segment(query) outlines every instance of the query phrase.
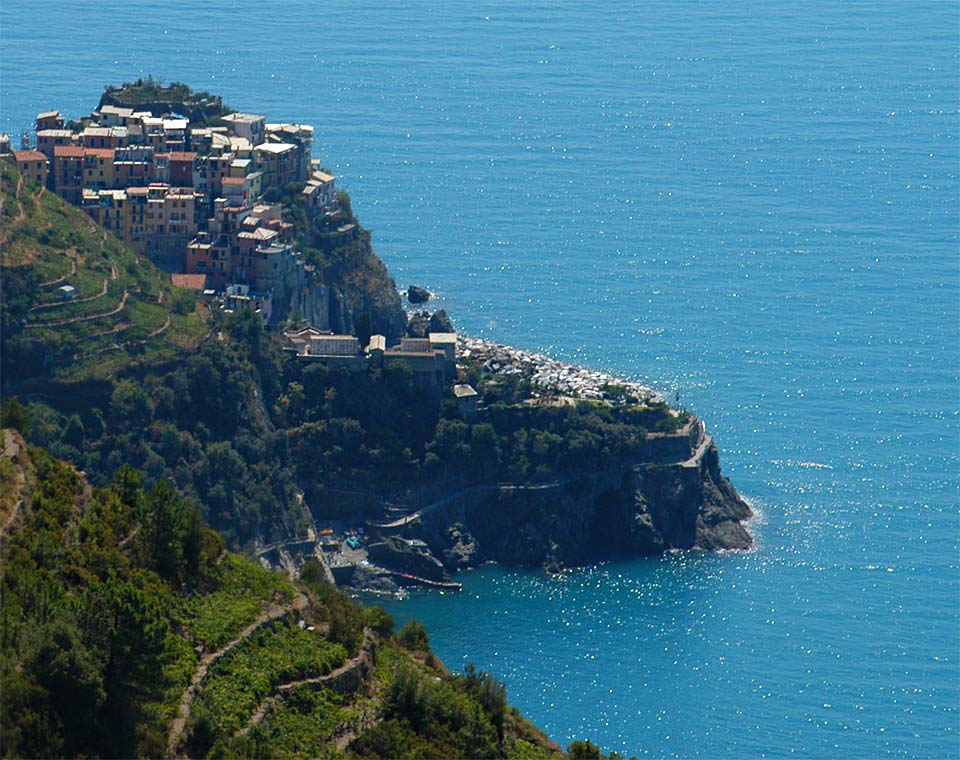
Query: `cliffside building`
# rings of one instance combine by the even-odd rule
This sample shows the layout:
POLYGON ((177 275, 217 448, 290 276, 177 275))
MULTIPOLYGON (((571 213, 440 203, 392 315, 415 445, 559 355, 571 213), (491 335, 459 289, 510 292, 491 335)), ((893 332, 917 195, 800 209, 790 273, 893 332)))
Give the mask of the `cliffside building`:
POLYGON ((54 159, 54 151, 57 146, 68 146, 77 144, 74 133, 69 130, 63 129, 48 129, 36 131, 36 149, 41 152, 51 161, 54 159))
POLYGON ((291 143, 263 143, 255 147, 253 152, 259 169, 263 176, 262 182, 264 190, 276 187, 280 187, 300 179, 300 163, 299 152, 296 145, 291 143))
POLYGON ((34 150, 21 150, 12 152, 20 173, 24 178, 36 182, 42 186, 45 185, 49 169, 49 162, 46 156, 41 152, 34 150))
POLYGON ((56 129, 63 129, 65 125, 65 120, 58 110, 39 113, 36 118, 35 129, 37 131, 56 129))
POLYGON ((266 134, 266 117, 262 115, 242 113, 233 113, 222 117, 222 121, 233 135, 244 138, 254 145, 264 142, 266 134))
POLYGON ((326 295, 313 293, 313 275, 294 247, 295 227, 282 219, 281 206, 259 203, 264 192, 295 182, 306 182, 305 192, 309 214, 324 214, 335 202, 334 177, 321 171, 312 158, 314 127, 304 124, 268 123, 263 115, 239 113, 226 115, 219 126, 193 126, 175 114, 154 114, 128 107, 106 105, 94 111, 78 129, 66 129, 64 117, 56 110, 36 115, 36 143, 41 150, 17 152, 17 161, 24 176, 46 184, 47 178, 55 191, 167 271, 206 276, 208 289, 223 299, 223 308, 254 308, 267 318, 284 319, 291 309, 301 309, 319 323, 326 324, 329 315, 326 295))
POLYGON ((459 413, 465 419, 471 419, 477 413, 479 395, 475 389, 469 384, 455 384, 452 389, 453 395, 456 400, 459 413))
POLYGON ((370 368, 388 369, 395 364, 403 362, 413 371, 415 385, 424 390, 437 391, 453 382, 456 376, 455 365, 456 335, 452 333, 434 333, 426 338, 402 338, 399 345, 387 348, 385 336, 373 335, 363 351, 356 336, 337 335, 311 327, 283 332, 287 342, 287 350, 296 354, 297 358, 307 362, 318 361, 331 366, 342 366, 354 371, 364 371, 370 368))
POLYGON ((329 366, 346 368, 352 371, 361 371, 366 369, 368 365, 366 353, 362 349, 359 341, 354 335, 339 335, 309 327, 286 331, 284 335, 288 343, 287 350, 294 352, 299 359, 308 362, 319 362, 329 366))

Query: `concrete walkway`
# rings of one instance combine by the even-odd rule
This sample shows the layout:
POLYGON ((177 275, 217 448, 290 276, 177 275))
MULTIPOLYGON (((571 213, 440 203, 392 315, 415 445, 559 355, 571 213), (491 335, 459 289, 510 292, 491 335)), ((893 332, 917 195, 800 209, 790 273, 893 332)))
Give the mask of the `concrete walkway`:
POLYGON ((461 489, 440 499, 405 516, 389 522, 375 524, 379 529, 393 529, 405 526, 424 516, 452 503, 462 497, 470 494, 488 491, 535 491, 555 489, 578 478, 568 478, 540 484, 520 484, 500 483, 478 484, 461 489))

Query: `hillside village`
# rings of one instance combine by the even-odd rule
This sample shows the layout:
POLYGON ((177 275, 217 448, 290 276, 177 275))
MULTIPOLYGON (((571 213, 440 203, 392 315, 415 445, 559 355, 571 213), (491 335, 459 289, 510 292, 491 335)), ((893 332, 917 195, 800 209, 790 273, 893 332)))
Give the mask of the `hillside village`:
MULTIPOLYGON (((334 177, 321 169, 319 160, 312 157, 315 130, 311 125, 267 122, 266 115, 233 112, 215 117, 212 125, 197 125, 178 113, 159 113, 103 103, 87 117, 71 122, 58 110, 37 114, 33 136, 23 135, 21 150, 10 151, 22 176, 48 188, 170 274, 172 284, 195 292, 215 307, 228 312, 250 310, 258 313, 266 326, 278 327, 291 315, 292 307, 314 283, 313 268, 297 249, 295 225, 285 218, 282 204, 274 200, 294 186, 310 222, 321 222, 334 235, 350 232, 355 225, 341 216, 334 177)), ((358 370, 404 360, 412 367, 418 387, 438 389, 454 380, 455 335, 444 333, 405 339, 398 345, 388 347, 385 335, 355 337, 312 326, 285 332, 290 349, 305 361, 319 361, 358 370)), ((68 282, 59 289, 64 300, 75 297, 73 286, 68 282)), ((9 137, 2 136, 0 152, 9 148, 9 137)))
MULTIPOLYGON (((82 210, 132 248, 174 276, 173 283, 200 292, 224 309, 254 309, 268 325, 287 314, 273 307, 287 292, 310 283, 310 269, 294 246, 294 226, 283 218, 281 203, 264 201, 266 196, 276 196, 290 183, 302 183, 303 204, 312 218, 322 215, 335 220, 338 212, 334 177, 320 169, 319 160, 312 159, 313 127, 304 124, 268 123, 265 116, 232 112, 218 117, 216 126, 197 126, 181 115, 104 104, 82 120, 68 122, 58 110, 37 114, 33 136, 23 136, 23 149, 11 151, 22 176, 43 185, 82 210)), ((8 138, 0 141, 0 151, 9 146, 8 138)))

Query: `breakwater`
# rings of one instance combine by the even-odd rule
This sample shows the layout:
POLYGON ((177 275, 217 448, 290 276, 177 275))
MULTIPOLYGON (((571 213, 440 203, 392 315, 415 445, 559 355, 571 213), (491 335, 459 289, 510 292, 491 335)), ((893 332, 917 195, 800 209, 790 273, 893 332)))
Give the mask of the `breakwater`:
POLYGON ((528 381, 544 395, 603 401, 614 403, 649 403, 663 400, 659 394, 649 387, 637 382, 625 380, 606 373, 562 362, 545 355, 518 349, 483 339, 458 336, 457 357, 477 363, 487 373, 517 376, 522 380, 528 381))

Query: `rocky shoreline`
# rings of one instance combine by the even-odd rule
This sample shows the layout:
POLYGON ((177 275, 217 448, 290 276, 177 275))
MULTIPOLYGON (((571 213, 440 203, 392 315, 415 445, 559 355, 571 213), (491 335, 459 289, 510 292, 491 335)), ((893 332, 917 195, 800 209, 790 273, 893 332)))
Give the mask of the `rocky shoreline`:
POLYGON ((458 337, 457 353, 459 358, 478 363, 486 373, 513 376, 528 381, 542 392, 578 399, 599 400, 615 403, 649 403, 663 400, 661 396, 649 387, 637 382, 625 380, 606 373, 559 361, 548 356, 519 349, 484 339, 462 336, 458 337))
MULTIPOLYGON (((703 423, 691 414, 672 432, 648 432, 634 459, 611 461, 597 470, 562 473, 549 482, 451 484, 451 490, 401 516, 392 513, 379 522, 368 521, 362 544, 345 550, 343 542, 328 555, 317 546, 303 547, 322 560, 336 584, 367 593, 398 593, 405 587, 452 589, 459 587, 453 573, 492 562, 506 566, 540 568, 551 573, 610 559, 660 554, 676 550, 726 551, 751 549, 754 541, 744 525, 754 513, 720 471, 719 454, 703 423)), ((585 400, 634 405, 662 403, 664 398, 646 385, 484 339, 459 336, 457 361, 477 368, 485 375, 515 377, 530 383, 529 398, 523 403, 559 406, 585 400)), ((298 562, 279 563, 291 569, 298 562)))

